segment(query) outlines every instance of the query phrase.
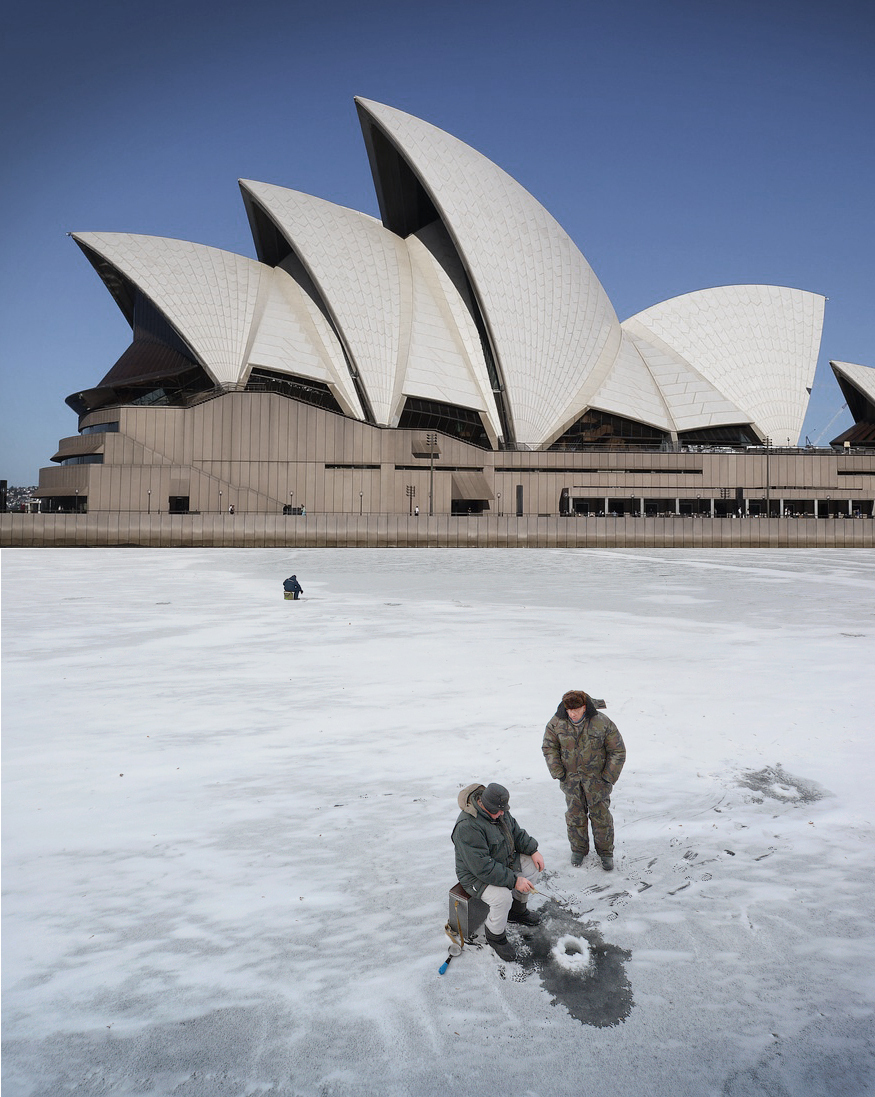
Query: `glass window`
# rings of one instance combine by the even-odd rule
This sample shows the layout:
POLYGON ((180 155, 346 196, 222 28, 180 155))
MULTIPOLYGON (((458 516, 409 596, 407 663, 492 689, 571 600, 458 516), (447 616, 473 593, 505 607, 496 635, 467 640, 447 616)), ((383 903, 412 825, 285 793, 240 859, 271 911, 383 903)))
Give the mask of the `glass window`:
POLYGON ((86 435, 110 432, 119 432, 119 421, 94 424, 80 428, 79 435, 86 435))
POLYGON ((678 442, 682 445, 720 446, 733 447, 751 445, 756 445, 758 440, 750 427, 743 425, 694 430, 678 433, 678 442))
POLYGON ((623 417, 591 409, 582 416, 555 442, 550 446, 549 450, 573 450, 595 446, 619 448, 636 447, 659 448, 668 435, 657 428, 623 417))
POLYGON ((91 464, 100 464, 104 463, 104 458, 103 454, 82 454, 61 459, 56 464, 63 466, 91 464))
POLYGON ((470 444, 489 449, 489 442, 478 412, 453 405, 434 401, 407 397, 398 425, 399 429, 435 430, 470 444))
POLYGON ((343 413, 330 390, 329 386, 321 382, 262 369, 254 368, 251 372, 246 387, 247 392, 273 392, 290 399, 316 406, 337 413, 343 413))

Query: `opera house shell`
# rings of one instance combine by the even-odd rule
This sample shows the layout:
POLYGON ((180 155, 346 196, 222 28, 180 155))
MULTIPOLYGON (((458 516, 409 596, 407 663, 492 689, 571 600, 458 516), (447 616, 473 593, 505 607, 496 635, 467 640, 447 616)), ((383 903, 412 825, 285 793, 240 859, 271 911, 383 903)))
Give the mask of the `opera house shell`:
POLYGON ((832 444, 850 447, 875 447, 875 369, 863 365, 836 361, 831 361, 830 365, 855 421, 854 425, 834 439, 832 444))
MULTIPOLYGON (((240 184, 258 259, 190 242, 123 233, 77 232, 71 235, 101 277, 133 329, 133 343, 97 385, 67 398, 80 418, 80 436, 61 441, 54 468, 41 471, 40 496, 70 501, 73 471, 91 509, 153 507, 186 510, 242 505, 250 510, 292 509, 356 510, 403 511, 425 502, 423 484, 410 475, 425 458, 430 466, 428 506, 448 511, 495 509, 499 470, 549 470, 555 454, 605 454, 797 444, 820 347, 824 297, 801 290, 760 284, 701 289, 653 306, 621 322, 597 277, 578 247, 545 208, 502 169, 455 137, 398 109, 359 98, 356 102, 382 219, 280 186, 245 179, 240 184), (456 471, 452 481, 434 486, 435 464, 456 471)), ((534 510, 557 510, 558 482, 530 496, 534 510)), ((676 500, 685 493, 667 482, 661 496, 676 500)), ((619 482, 592 496, 626 495, 619 482)))

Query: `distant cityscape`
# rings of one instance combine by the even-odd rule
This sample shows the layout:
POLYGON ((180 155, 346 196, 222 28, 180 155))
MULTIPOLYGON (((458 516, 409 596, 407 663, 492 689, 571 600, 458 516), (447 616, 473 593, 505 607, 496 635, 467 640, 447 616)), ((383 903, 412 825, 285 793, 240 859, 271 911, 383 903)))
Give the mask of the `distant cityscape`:
POLYGON ((5 482, 0 481, 0 511, 20 511, 38 510, 40 500, 33 497, 37 485, 23 487, 17 486, 5 486, 5 482))

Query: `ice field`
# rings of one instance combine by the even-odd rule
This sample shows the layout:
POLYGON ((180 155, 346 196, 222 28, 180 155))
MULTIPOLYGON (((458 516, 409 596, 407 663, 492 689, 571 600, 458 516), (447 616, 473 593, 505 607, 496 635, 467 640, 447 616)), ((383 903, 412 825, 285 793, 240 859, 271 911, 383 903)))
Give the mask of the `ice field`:
POLYGON ((6 550, 2 551, 3 757, 3 1097, 137 1095, 187 1097, 444 1097, 448 1094, 529 1097, 861 1097, 875 1092, 875 749, 875 553, 832 550, 6 550), (532 906, 544 908, 544 926, 521 943, 522 963, 504 964, 487 948, 467 947, 442 977, 457 791, 473 780, 506 784, 512 813, 539 842, 547 868, 532 906), (544 725, 569 687, 603 698, 627 745, 627 763, 613 796, 617 871, 606 875, 594 856, 571 868, 561 798, 540 754, 544 725), (301 602, 283 601, 281 581, 295 571, 305 591, 301 602), (563 937, 581 941, 580 961, 551 952, 563 937))

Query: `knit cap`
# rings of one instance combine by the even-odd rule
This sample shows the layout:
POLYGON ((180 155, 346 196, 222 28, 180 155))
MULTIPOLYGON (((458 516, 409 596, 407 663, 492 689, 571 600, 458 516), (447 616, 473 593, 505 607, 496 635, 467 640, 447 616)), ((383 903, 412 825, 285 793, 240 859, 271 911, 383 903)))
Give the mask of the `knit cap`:
POLYGON ((509 801, 509 793, 507 789, 499 784, 495 783, 490 783, 486 788, 481 795, 481 804, 486 811, 491 814, 496 814, 507 809, 509 801))

